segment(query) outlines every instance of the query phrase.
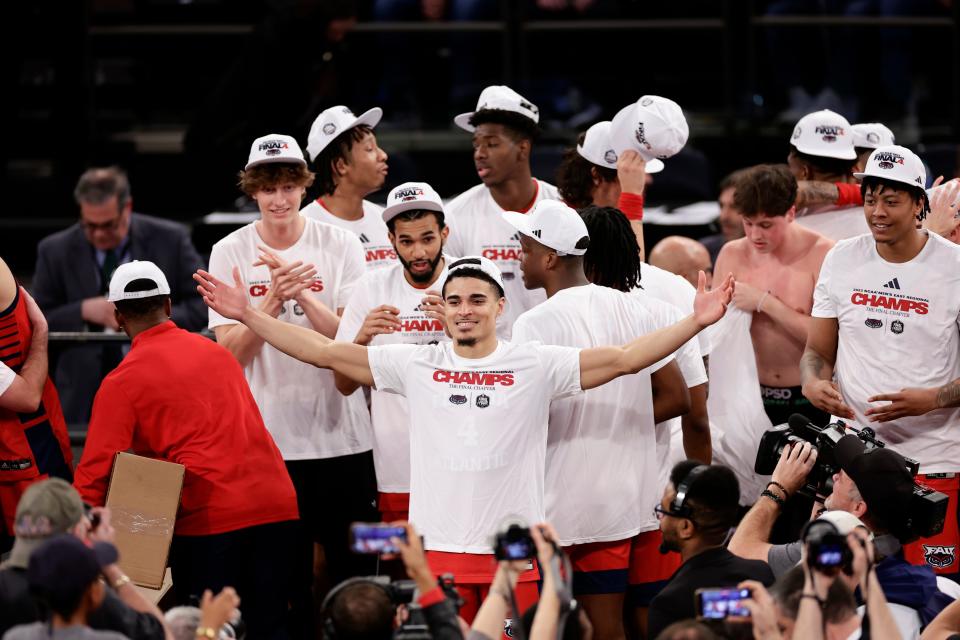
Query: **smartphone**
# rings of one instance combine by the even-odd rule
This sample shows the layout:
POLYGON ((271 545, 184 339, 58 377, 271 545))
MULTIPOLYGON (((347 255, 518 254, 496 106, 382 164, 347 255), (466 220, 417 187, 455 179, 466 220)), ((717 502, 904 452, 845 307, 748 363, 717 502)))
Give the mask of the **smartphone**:
POLYGON ((721 620, 729 617, 744 618, 750 617, 750 611, 742 605, 742 601, 750 598, 750 591, 746 589, 733 588, 705 588, 696 590, 695 595, 698 620, 721 620))
POLYGON ((391 542, 391 538, 398 538, 406 542, 407 538, 406 528, 382 523, 366 523, 358 522, 352 524, 350 530, 350 548, 354 553, 363 554, 373 554, 398 553, 400 549, 391 542))

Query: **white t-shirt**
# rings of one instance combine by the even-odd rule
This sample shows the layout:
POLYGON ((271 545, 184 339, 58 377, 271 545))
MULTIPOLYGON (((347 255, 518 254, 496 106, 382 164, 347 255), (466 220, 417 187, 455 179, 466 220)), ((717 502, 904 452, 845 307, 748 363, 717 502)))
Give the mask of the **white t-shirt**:
MULTIPOLYGON (((547 300, 543 289, 528 290, 524 287, 520 270, 521 246, 518 233, 515 228, 503 220, 500 207, 493 198, 485 185, 479 184, 456 197, 445 206, 445 213, 450 231, 446 249, 453 255, 462 257, 481 255, 493 261, 502 272, 506 301, 505 309, 497 322, 497 333, 500 339, 510 340, 513 322, 525 311, 547 300)), ((555 186, 536 179, 537 193, 531 206, 542 200, 561 199, 555 186)))
MULTIPOLYGON (((657 487, 659 463, 656 457, 652 392, 650 375, 672 360, 672 356, 636 374, 621 377, 601 386, 551 404, 546 463, 545 505, 547 520, 555 526, 564 545, 628 539, 640 532, 657 528, 658 523, 652 512, 662 493, 657 487)), ((625 344, 656 329, 653 316, 635 296, 592 284, 563 289, 537 307, 522 314, 514 324, 513 339, 516 343, 531 341, 582 348, 625 344)))
POLYGON ((518 344, 500 341, 493 354, 476 360, 457 356, 450 341, 434 345, 389 345, 368 348, 369 364, 377 390, 403 395, 409 400, 411 433, 411 476, 410 519, 424 536, 427 550, 484 554, 492 553, 492 535, 511 515, 532 523, 542 521, 545 455, 550 401, 580 392, 579 349, 530 343, 518 344))
POLYGON ((818 207, 812 207, 801 210, 796 219, 797 223, 830 239, 836 241, 870 233, 862 206, 850 207, 837 209, 831 204, 818 207))
MULTIPOLYGON (((642 263, 641 268, 641 288, 654 298, 667 302, 681 311, 685 316, 693 313, 696 288, 683 277, 648 263, 642 263)), ((702 356, 707 356, 712 350, 712 330, 717 325, 711 325, 698 334, 697 339, 702 356)))
POLYGON ((396 261, 397 256, 388 236, 388 229, 382 218, 383 208, 366 200, 362 201, 363 217, 358 220, 345 220, 334 215, 317 199, 306 205, 301 211, 304 216, 322 222, 333 225, 351 232, 359 238, 363 247, 367 268, 372 270, 392 266, 396 261))
MULTIPOLYGON (((353 342, 367 315, 374 308, 386 304, 399 308, 401 329, 394 333, 377 335, 371 340, 370 346, 390 344, 434 344, 448 339, 440 321, 429 317, 421 310, 420 305, 427 289, 417 289, 407 282, 402 264, 397 260, 393 266, 368 272, 359 282, 354 293, 344 311, 336 337, 338 341, 353 342)), ((410 489, 410 423, 407 398, 373 389, 371 393, 371 416, 374 436, 373 448, 378 490, 387 493, 407 493, 410 489)), ((435 282, 441 282, 446 276, 446 266, 451 259, 447 258, 435 282)))
MULTIPOLYGON (((244 371, 265 423, 285 460, 319 459, 348 455, 370 450, 372 437, 369 417, 362 390, 344 398, 336 389, 332 372, 298 361, 265 343, 244 371)), ((301 261, 316 265, 317 275, 312 290, 319 301, 333 311, 346 305, 365 269, 360 241, 347 231, 306 218, 303 233, 297 242, 286 250, 273 250, 286 261, 301 261)), ((256 223, 251 223, 226 236, 214 245, 211 253, 209 272, 223 281, 233 283, 232 268, 238 266, 251 304, 256 306, 268 291, 271 280, 267 266, 252 267, 258 256, 257 245, 265 245, 255 227, 256 223)), ((299 305, 287 302, 279 316, 280 320, 304 327, 313 327, 299 305)), ((237 323, 209 310, 209 328, 237 323)))
POLYGON ((16 373, 4 363, 0 361, 0 395, 6 392, 16 379, 16 373))
POLYGON ((866 235, 839 242, 826 256, 814 294, 813 317, 838 319, 839 334, 835 373, 844 401, 853 411, 859 425, 872 427, 889 447, 919 462, 921 473, 960 472, 960 409, 941 409, 919 416, 903 418, 885 423, 869 423, 863 414, 866 409, 887 403, 868 403, 866 399, 877 394, 897 392, 908 387, 930 388, 942 386, 960 377, 960 248, 935 234, 927 234, 927 241, 918 255, 907 263, 890 263, 879 256, 872 236, 866 235))

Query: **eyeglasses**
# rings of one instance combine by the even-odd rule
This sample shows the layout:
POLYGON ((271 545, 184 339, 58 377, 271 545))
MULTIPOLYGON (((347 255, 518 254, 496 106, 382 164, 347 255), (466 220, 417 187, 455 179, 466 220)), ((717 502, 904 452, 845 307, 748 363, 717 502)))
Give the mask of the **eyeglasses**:
POLYGON ((696 522, 690 516, 686 515, 682 515, 671 510, 667 510, 658 505, 653 508, 653 512, 657 520, 663 520, 664 517, 668 516, 676 518, 684 518, 690 520, 696 526, 696 522))
POLYGON ((88 233, 93 233, 97 231, 114 231, 118 229, 121 223, 123 216, 123 212, 121 212, 115 217, 105 222, 97 223, 87 221, 81 218, 79 224, 84 231, 88 233))

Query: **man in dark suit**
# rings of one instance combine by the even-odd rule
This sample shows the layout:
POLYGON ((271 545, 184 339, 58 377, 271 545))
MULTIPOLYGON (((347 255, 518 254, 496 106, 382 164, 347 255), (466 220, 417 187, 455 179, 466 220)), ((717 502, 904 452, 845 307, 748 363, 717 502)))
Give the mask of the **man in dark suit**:
MULTIPOLYGON (((42 240, 39 245, 32 293, 46 316, 51 331, 118 331, 112 305, 104 296, 113 271, 118 265, 134 260, 150 260, 169 276, 173 306, 173 321, 187 330, 198 330, 206 326, 207 314, 201 298, 196 294, 191 275, 204 264, 191 242, 188 230, 180 224, 132 212, 132 199, 127 175, 118 167, 88 169, 79 179, 74 195, 80 209, 80 220, 75 224, 42 240)), ((60 356, 54 376, 60 391, 64 415, 69 423, 86 422, 89 418, 93 398, 103 377, 117 365, 123 356, 120 344, 78 345, 65 350, 60 356)))

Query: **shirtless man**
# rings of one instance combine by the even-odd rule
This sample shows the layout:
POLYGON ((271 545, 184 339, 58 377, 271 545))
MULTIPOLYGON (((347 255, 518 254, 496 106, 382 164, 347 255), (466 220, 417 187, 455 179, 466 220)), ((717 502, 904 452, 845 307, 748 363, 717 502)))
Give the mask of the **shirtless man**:
POLYGON ((751 330, 764 406, 774 425, 785 423, 793 412, 802 413, 818 424, 825 424, 829 415, 815 408, 801 393, 799 364, 806 341, 815 286, 824 257, 833 244, 829 239, 793 223, 795 218, 796 180, 784 165, 760 165, 744 171, 736 185, 735 204, 742 213, 745 237, 728 243, 721 250, 715 269, 719 273, 733 272, 737 279, 733 302, 736 307, 754 314, 751 330))

